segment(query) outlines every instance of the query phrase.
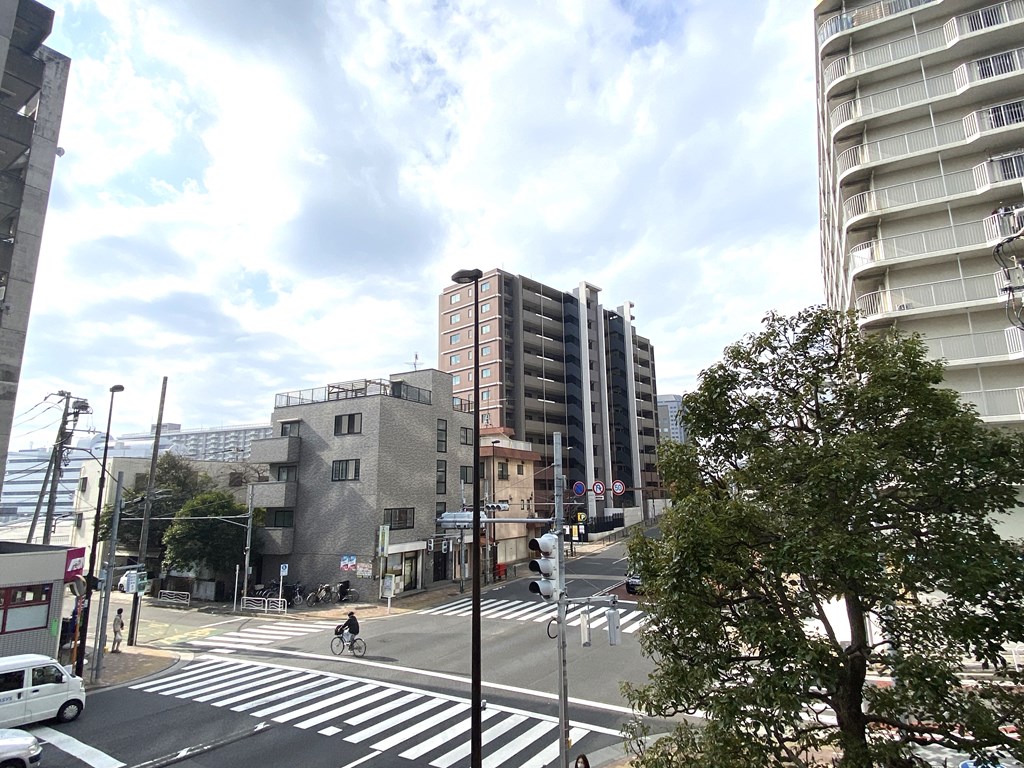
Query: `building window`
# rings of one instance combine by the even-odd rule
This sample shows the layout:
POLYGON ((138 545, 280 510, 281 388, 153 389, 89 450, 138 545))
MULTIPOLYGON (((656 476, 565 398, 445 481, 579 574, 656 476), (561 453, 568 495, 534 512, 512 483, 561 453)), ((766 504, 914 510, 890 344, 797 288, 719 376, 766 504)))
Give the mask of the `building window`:
POLYGON ((286 482, 297 480, 297 466, 279 466, 277 470, 277 480, 286 482))
POLYGON ((447 479, 446 478, 447 471, 446 466, 446 461, 442 460, 437 460, 436 481, 436 493, 440 495, 444 495, 447 493, 446 488, 447 479))
POLYGON ((473 479, 472 474, 472 466, 460 466, 460 481, 466 483, 472 483, 473 479))
POLYGON ((449 343, 453 345, 459 342, 461 337, 460 333, 455 333, 450 335, 449 343))
POLYGON ((498 462, 498 480, 509 480, 508 462, 498 462))
POLYGON ((490 345, 485 345, 481 347, 480 352, 481 356, 487 356, 491 354, 491 349, 490 345))
POLYGON ((491 305, 489 302, 486 302, 480 305, 480 311, 481 313, 485 313, 490 311, 491 305))
POLYGON ((461 383, 461 376, 459 375, 453 375, 452 377, 452 381, 453 385, 457 385, 461 383))
POLYGON ((240 487, 244 485, 244 476, 242 472, 232 471, 229 475, 228 483, 229 487, 240 487))
POLYGON ((489 400, 490 398, 490 392, 488 391, 484 391, 482 392, 481 393, 481 400, 489 400))
POLYGON ((447 421, 444 419, 437 419, 437 433, 436 437, 437 449, 438 452, 447 452, 447 421))
POLYGON ((265 527, 276 528, 292 528, 294 523, 294 514, 293 510, 272 510, 267 513, 267 521, 265 527))
POLYGON ((488 291, 490 288, 490 281, 484 281, 479 284, 479 288, 480 292, 488 291))
POLYGON ((88 485, 88 476, 81 476, 79 482, 79 487, 78 489, 80 493, 85 493, 87 489, 88 485))
POLYGON ((284 422, 281 422, 280 432, 280 436, 284 437, 297 436, 299 435, 299 421, 288 421, 284 422))
POLYGON ((489 368, 484 368, 481 372, 481 378, 487 378, 491 377, 491 369, 489 368))
POLYGON ((52 584, 39 584, 37 585, 12 587, 0 590, 0 634, 46 628, 48 624, 52 584))
POLYGON ((443 502, 435 502, 435 518, 440 518, 447 510, 447 503, 443 502))
POLYGON ((518 464, 517 467, 517 475, 521 475, 520 476, 524 475, 524 465, 522 464, 518 464))
POLYGON ((465 445, 472 445, 473 441, 473 429, 468 427, 460 427, 460 444, 465 445))
POLYGON ((449 359, 451 365, 455 365, 460 363, 461 359, 459 354, 452 354, 449 359))
POLYGON ((414 508, 393 508, 384 510, 384 524, 388 526, 393 530, 406 529, 410 529, 414 528, 414 508))
POLYGON ((450 315, 450 324, 454 325, 460 322, 460 315, 457 313, 450 315))
POLYGON ((360 476, 360 459, 349 459, 347 460, 336 460, 332 462, 332 481, 338 481, 359 480, 360 476))
POLYGON ((361 413, 355 413, 353 414, 340 414, 335 416, 334 432, 335 436, 361 433, 361 413))
POLYGON ((480 328, 480 332, 481 336, 483 336, 490 333, 491 328, 490 324, 482 324, 480 328))
POLYGON ((457 292, 450 295, 450 304, 455 304, 461 302, 461 294, 457 292))

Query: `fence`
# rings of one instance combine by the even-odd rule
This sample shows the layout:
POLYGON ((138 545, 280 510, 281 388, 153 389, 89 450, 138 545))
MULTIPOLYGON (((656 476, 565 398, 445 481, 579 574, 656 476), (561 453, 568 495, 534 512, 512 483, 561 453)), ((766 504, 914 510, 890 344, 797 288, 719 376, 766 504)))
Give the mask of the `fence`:
POLYGON ((286 599, 255 597, 243 597, 240 607, 242 611, 252 611, 260 613, 287 613, 288 602, 286 599))
POLYGON ((157 600, 168 603, 188 607, 190 603, 191 596, 189 592, 165 590, 160 590, 157 596, 157 600))

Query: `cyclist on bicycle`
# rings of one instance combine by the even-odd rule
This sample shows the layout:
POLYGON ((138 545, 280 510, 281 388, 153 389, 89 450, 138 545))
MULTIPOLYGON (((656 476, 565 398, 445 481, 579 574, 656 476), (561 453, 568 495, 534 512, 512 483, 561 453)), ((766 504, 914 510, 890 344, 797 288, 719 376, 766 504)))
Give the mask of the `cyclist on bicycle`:
POLYGON ((349 611, 347 620, 342 624, 337 626, 334 634, 344 636, 345 642, 349 643, 358 635, 360 630, 358 621, 354 612, 349 611))

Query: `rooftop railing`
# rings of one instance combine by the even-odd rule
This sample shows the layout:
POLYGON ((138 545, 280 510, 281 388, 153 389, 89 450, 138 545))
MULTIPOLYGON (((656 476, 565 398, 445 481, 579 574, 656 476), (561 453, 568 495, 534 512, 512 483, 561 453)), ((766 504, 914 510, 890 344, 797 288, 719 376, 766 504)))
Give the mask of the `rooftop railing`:
POLYGON ((413 386, 403 381, 368 380, 364 379, 327 385, 320 387, 277 394, 275 398, 275 407, 279 408, 284 407, 373 396, 387 396, 427 404, 431 404, 431 394, 429 390, 413 386))
POLYGON ((860 296, 856 302, 858 310, 868 317, 888 312, 899 312, 922 308, 936 307, 972 301, 1002 298, 1003 271, 988 274, 877 291, 860 296))

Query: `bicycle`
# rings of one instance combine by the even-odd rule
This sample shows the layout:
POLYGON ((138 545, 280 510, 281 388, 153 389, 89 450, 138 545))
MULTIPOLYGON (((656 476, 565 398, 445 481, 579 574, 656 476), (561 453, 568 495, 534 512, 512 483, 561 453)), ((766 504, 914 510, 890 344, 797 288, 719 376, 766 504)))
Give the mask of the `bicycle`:
POLYGON ((313 590, 306 595, 305 599, 307 606, 312 607, 320 602, 326 602, 329 598, 331 594, 331 585, 322 582, 315 590, 313 590))
POLYGON ((332 638, 331 643, 331 649, 334 654, 340 656, 347 649, 354 655, 360 657, 364 656, 367 648, 365 641, 359 637, 352 638, 347 632, 343 635, 337 635, 332 638))
POLYGON ((335 603, 348 602, 358 603, 360 595, 358 591, 350 586, 350 581, 346 580, 338 583, 332 589, 332 596, 335 603))

